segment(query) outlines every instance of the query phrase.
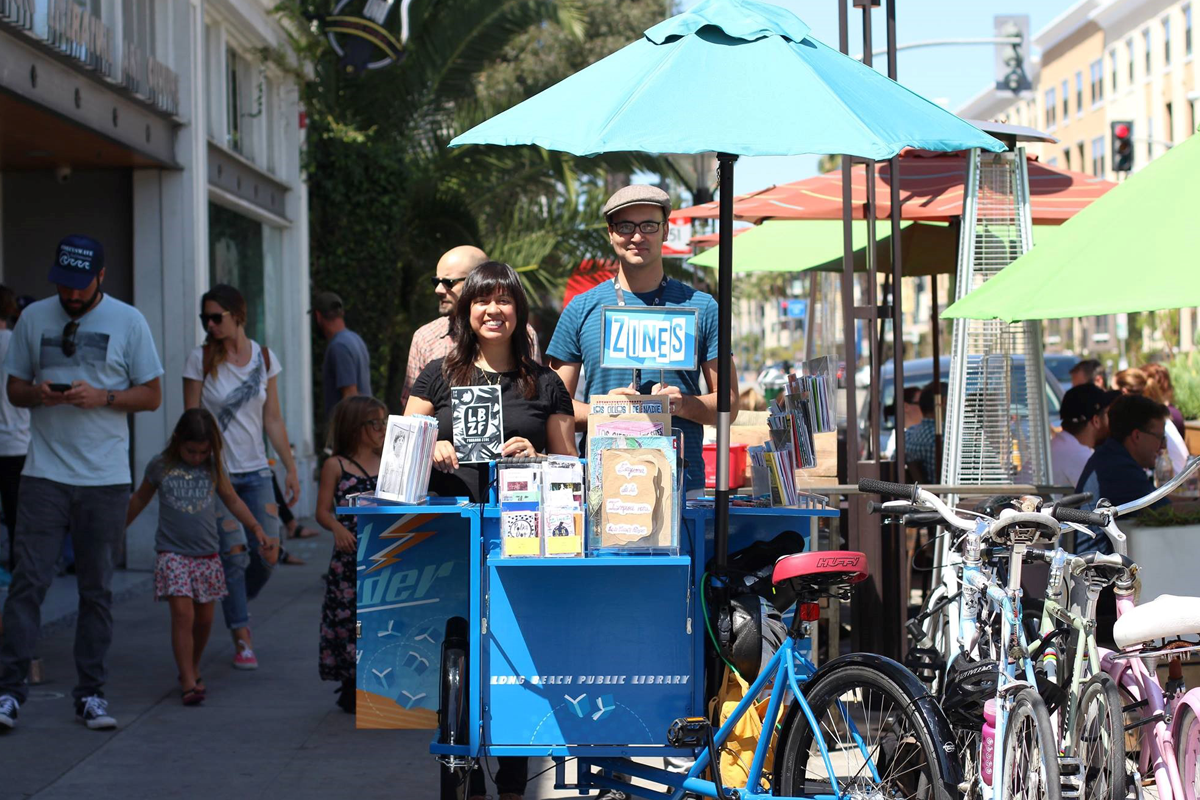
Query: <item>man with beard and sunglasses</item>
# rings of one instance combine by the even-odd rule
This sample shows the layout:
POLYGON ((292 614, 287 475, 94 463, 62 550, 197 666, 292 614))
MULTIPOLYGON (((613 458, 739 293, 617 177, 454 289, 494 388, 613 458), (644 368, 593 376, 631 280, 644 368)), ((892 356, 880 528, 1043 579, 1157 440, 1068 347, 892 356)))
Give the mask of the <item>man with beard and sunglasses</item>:
POLYGON ((76 719, 93 730, 116 727, 102 690, 106 677, 105 658, 112 640, 111 579, 130 494, 128 413, 156 410, 160 404, 162 367, 146 320, 138 310, 103 293, 104 255, 100 242, 75 234, 60 241, 48 279, 57 286, 57 295, 31 304, 20 314, 5 361, 8 396, 13 405, 30 409, 32 440, 20 483, 16 530, 16 569, 3 615, 4 638, 0 648, 0 727, 14 727, 20 705, 27 699, 29 667, 40 628, 40 611, 65 537, 70 534, 75 554, 79 599, 75 644, 77 683, 73 691, 76 719))
MULTIPOLYGON (((440 317, 416 329, 412 337, 402 395, 402 403, 406 405, 412 385, 427 365, 434 360, 448 356, 453 348, 453 334, 450 328, 450 321, 454 313, 463 281, 476 268, 489 260, 488 256, 478 247, 463 245, 452 248, 442 255, 437 264, 435 274, 431 279, 433 290, 438 299, 440 317)), ((530 324, 527 329, 530 340, 532 357, 536 362, 541 363, 541 354, 537 334, 530 324)))

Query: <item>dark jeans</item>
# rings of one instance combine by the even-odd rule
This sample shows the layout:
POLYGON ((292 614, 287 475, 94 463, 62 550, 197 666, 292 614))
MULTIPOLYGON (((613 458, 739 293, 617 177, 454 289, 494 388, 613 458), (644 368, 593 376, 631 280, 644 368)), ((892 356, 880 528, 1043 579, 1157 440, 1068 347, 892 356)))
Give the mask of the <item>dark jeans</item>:
POLYGON ((3 613, 4 638, 0 647, 0 694, 10 694, 22 703, 27 699, 29 666, 40 630, 40 607, 55 574, 55 566, 65 538, 69 535, 74 545, 79 601, 74 650, 78 682, 72 693, 76 699, 99 693, 106 680, 105 658, 112 640, 111 583, 117 544, 124 531, 124 520, 130 494, 129 485, 82 487, 26 476, 21 480, 16 531, 17 566, 3 613))
POLYGON ((3 522, 8 532, 9 559, 7 565, 10 572, 15 569, 15 534, 18 504, 18 491, 20 483, 20 474, 27 456, 0 456, 0 511, 3 517, 3 522))
MULTIPOLYGON (((528 778, 528 758, 519 756, 501 756, 497 758, 499 763, 497 771, 494 777, 498 794, 514 793, 520 795, 524 794, 528 778)), ((475 768, 471 773, 469 783, 469 795, 486 795, 483 769, 477 764, 475 768)))

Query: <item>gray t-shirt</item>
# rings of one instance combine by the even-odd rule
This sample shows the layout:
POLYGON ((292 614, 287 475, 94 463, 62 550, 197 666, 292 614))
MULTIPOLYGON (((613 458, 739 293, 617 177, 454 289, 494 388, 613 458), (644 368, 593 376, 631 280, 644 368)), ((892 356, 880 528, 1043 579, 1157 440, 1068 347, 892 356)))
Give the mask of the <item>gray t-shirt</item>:
POLYGON ((355 384, 358 394, 371 396, 370 369, 370 362, 368 350, 362 338, 356 333, 348 329, 343 329, 329 341, 324 357, 323 366, 323 389, 326 419, 330 417, 334 407, 341 398, 341 388, 355 384))
POLYGON ((211 473, 207 465, 195 467, 180 462, 168 463, 160 453, 148 464, 145 479, 157 488, 160 502, 158 527, 155 542, 156 552, 170 552, 192 556, 206 556, 219 553, 219 541, 215 509, 215 488, 211 473))

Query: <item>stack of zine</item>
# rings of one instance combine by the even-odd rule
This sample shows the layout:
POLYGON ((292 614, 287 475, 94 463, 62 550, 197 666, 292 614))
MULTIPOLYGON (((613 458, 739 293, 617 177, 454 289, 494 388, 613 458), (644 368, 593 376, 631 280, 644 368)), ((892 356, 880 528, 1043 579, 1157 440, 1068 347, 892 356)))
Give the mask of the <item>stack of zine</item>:
POLYGON ((423 502, 427 495, 432 466, 432 457, 438 433, 438 423, 435 418, 421 415, 407 416, 390 415, 388 420, 376 491, 376 497, 402 503, 414 503, 423 502))

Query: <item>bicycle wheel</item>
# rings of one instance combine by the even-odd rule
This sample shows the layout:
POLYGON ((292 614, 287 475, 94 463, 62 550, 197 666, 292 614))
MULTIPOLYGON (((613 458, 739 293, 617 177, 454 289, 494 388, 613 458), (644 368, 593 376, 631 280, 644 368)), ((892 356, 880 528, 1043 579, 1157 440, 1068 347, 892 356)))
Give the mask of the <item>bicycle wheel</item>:
MULTIPOLYGON (((958 774, 954 768, 947 724, 931 724, 928 714, 936 713, 936 706, 914 677, 894 662, 887 662, 886 670, 873 664, 853 663, 833 668, 805 690, 805 697, 827 746, 830 765, 843 795, 852 796, 947 800, 957 796, 958 774), (909 676, 907 681, 892 678, 903 674, 909 676)), ((807 796, 832 793, 832 782, 816 738, 805 716, 794 707, 787 719, 776 757, 777 781, 772 785, 776 796, 807 796)))
POLYGON ((1045 704, 1037 692, 1027 687, 1017 692, 1010 708, 1004 733, 1003 785, 999 787, 1000 797, 1006 800, 1058 800, 1061 796, 1061 780, 1057 756, 1058 750, 1053 730, 1045 704))
POLYGON ((1099 673, 1088 680, 1081 690, 1079 706, 1071 737, 1074 753, 1081 763, 1084 796, 1092 800, 1125 800, 1128 781, 1126 772, 1122 704, 1116 685, 1107 673, 1099 673))
POLYGON ((1175 741, 1179 772, 1184 791, 1185 800, 1197 800, 1200 796, 1200 719, 1190 705, 1181 705, 1180 716, 1179 733, 1175 741))
MULTIPOLYGON (((439 741, 444 744, 469 744, 468 716, 469 712, 468 632, 466 620, 460 617, 451 617, 446 623, 444 639, 441 650, 441 672, 438 719, 439 723, 439 741)), ((468 795, 468 780, 469 770, 465 768, 452 769, 444 764, 439 764, 440 790, 440 800, 464 800, 468 795)))

